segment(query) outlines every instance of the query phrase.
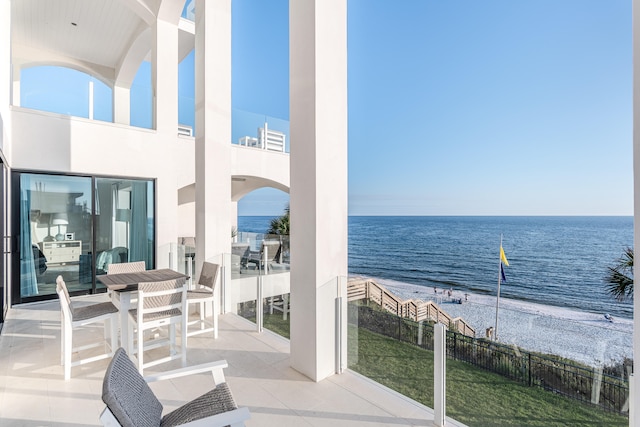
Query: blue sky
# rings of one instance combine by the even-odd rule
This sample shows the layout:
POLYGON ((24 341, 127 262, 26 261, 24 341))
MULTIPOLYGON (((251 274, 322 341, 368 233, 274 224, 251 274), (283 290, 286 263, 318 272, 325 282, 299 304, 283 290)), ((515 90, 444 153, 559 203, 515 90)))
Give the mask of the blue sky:
MULTIPOLYGON (((351 215, 631 215, 633 207, 632 166, 632 115, 631 2, 624 0, 428 1, 348 0, 349 169, 349 211, 351 215)), ((234 106, 255 112, 255 105, 271 116, 288 117, 287 7, 287 1, 252 1, 234 1, 234 106), (276 31, 258 32, 251 30, 267 20, 276 31), (251 61, 264 65, 259 73, 249 72, 251 61)), ((253 215, 250 199, 239 212, 253 215)))
MULTIPOLYGON (((632 104, 631 1, 623 0, 491 0, 428 1, 348 0, 349 174, 349 215, 631 215, 633 208, 632 164, 632 104)), ((233 109, 288 120, 288 1, 233 0, 233 109)), ((288 197, 273 189, 250 194, 238 204, 240 215, 279 215, 288 197)))

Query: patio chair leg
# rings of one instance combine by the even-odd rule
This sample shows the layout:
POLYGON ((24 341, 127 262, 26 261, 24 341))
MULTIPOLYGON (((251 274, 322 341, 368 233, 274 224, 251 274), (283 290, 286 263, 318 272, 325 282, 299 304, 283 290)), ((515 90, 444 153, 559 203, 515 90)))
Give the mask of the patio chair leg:
POLYGON ((60 351, 60 362, 61 366, 64 366, 65 362, 65 329, 64 316, 61 316, 61 339, 60 344, 61 342, 60 351))
POLYGON ((186 366, 186 352, 187 348, 188 322, 188 314, 185 309, 185 311, 182 316, 181 323, 181 333, 182 337, 181 342, 182 362, 183 366, 186 366))
POLYGON ((69 380, 71 375, 72 353, 72 331, 70 330, 65 334, 64 341, 64 374, 65 382, 69 380))
POLYGON ((200 302, 199 304, 200 328, 201 330, 205 329, 206 306, 204 303, 205 302, 200 302))
POLYGON ((289 297, 288 295, 284 295, 283 298, 283 320, 287 320, 287 318, 289 310, 289 297))
POLYGON ((111 343, 110 355, 113 356, 118 347, 118 338, 117 329, 118 331, 117 324, 118 322, 114 319, 110 319, 112 320, 107 320, 110 326, 111 340, 110 339, 111 343))
POLYGON ((171 355, 175 355, 177 353, 176 348, 176 328, 175 324, 171 324, 169 327, 169 335, 170 349, 170 353, 171 355))
POLYGON ((219 304, 216 304, 216 300, 212 301, 212 319, 213 325, 214 339, 218 339, 218 326, 219 308, 219 304))
POLYGON ((143 375, 143 371, 144 339, 144 332, 138 324, 137 333, 137 352, 138 370, 141 375, 143 375))
POLYGON ((127 347, 127 353, 132 356, 135 352, 134 345, 134 329, 130 322, 129 321, 127 325, 128 331, 128 336, 127 340, 128 342, 126 344, 124 343, 127 347))

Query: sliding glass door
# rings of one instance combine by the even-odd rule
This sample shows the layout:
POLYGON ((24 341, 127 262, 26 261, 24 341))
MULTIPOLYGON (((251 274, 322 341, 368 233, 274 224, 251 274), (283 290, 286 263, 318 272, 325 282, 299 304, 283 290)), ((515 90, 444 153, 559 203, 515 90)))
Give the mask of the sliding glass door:
POLYGON ((14 198, 13 235, 19 236, 14 244, 12 301, 16 303, 56 298, 56 278, 61 274, 72 294, 97 293, 95 275, 106 273, 109 264, 144 260, 149 268, 154 268, 154 182, 147 180, 123 179, 14 172, 14 194, 20 195, 14 198))
POLYGON ((19 213, 14 218, 19 222, 19 265, 20 283, 19 294, 21 299, 56 295, 56 279, 59 274, 63 277, 70 291, 91 291, 91 283, 81 283, 80 278, 80 260, 92 253, 91 178, 24 173, 19 176, 19 213))
POLYGON ((108 178, 97 178, 95 187, 96 201, 95 215, 96 221, 96 274, 106 274, 109 263, 116 263, 138 261, 145 261, 147 270, 154 267, 154 199, 153 182, 146 180, 116 179, 108 178))

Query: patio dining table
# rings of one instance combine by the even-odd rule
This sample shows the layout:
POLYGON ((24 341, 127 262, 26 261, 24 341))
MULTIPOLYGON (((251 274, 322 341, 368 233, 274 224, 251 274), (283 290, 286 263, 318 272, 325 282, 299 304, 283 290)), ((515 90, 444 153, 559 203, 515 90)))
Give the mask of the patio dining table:
POLYGON ((95 276, 97 280, 105 285, 108 289, 112 291, 112 296, 115 300, 115 294, 119 295, 120 329, 121 333, 120 338, 121 345, 126 349, 129 343, 128 330, 128 313, 131 307, 131 295, 137 293, 139 283, 148 282, 153 282, 185 278, 190 276, 167 268, 162 269, 148 270, 137 272, 102 275, 95 276))

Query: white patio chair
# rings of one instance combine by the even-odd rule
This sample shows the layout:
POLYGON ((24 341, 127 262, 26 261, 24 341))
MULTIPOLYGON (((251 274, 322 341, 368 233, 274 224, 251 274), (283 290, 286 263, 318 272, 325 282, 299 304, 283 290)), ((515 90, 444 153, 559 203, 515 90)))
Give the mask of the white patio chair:
POLYGON ((128 333, 128 345, 129 353, 136 355, 138 370, 142 375, 144 368, 180 358, 186 364, 186 330, 187 318, 186 295, 187 289, 184 278, 171 280, 154 282, 141 282, 138 286, 138 297, 136 308, 129 310, 128 333), (144 352, 169 344, 169 356, 144 363, 144 352), (168 337, 153 338, 149 340, 144 340, 144 331, 157 328, 169 327, 168 337), (176 324, 180 324, 182 337, 180 355, 176 350, 176 324), (134 330, 136 330, 135 337, 136 344, 134 348, 134 330))
POLYGON ((59 297, 61 308, 61 363, 64 367, 64 379, 69 381, 71 374, 71 367, 104 359, 112 356, 117 346, 118 309, 110 302, 96 303, 89 305, 78 305, 71 301, 67 288, 62 276, 58 276, 56 280, 56 290, 59 297), (104 322, 105 333, 100 335, 100 342, 81 346, 73 347, 73 330, 96 322, 104 322), (110 327, 110 347, 108 352, 77 360, 72 362, 72 353, 84 351, 100 346, 106 345, 107 329, 108 323, 110 327))
POLYGON ((199 320, 189 321, 187 323, 187 332, 184 337, 186 347, 187 337, 207 332, 213 332, 214 338, 217 338, 218 332, 218 314, 215 306, 214 295, 215 288, 220 268, 218 264, 208 262, 204 262, 201 271, 197 286, 195 289, 187 291, 187 309, 190 304, 199 304, 199 320), (206 327, 206 307, 210 302, 212 321, 211 327, 206 327), (188 326, 198 324, 201 328, 189 331, 188 326))
MULTIPOLYGON (((108 264, 107 269, 107 274, 135 273, 136 272, 145 271, 146 267, 145 261, 137 261, 133 262, 115 263, 108 264)), ((109 289, 107 293, 111 296, 113 301, 119 304, 120 293, 118 292, 112 293, 109 289)))
POLYGON ((290 310, 289 305, 289 294, 282 294, 284 295, 270 297, 269 304, 270 314, 274 314, 274 311, 278 311, 283 313, 283 320, 287 320, 288 314, 290 310))
POLYGON ((107 269, 107 274, 111 274, 130 273, 136 272, 145 271, 146 267, 145 261, 134 261, 136 262, 114 263, 108 264, 107 269))
POLYGON ((263 240, 261 246, 260 252, 251 252, 247 263, 252 263, 256 265, 259 270, 264 270, 266 274, 271 268, 271 264, 275 262, 279 263, 281 254, 281 243, 277 240, 263 240))
POLYGON ((245 242, 238 242, 232 243, 231 264, 232 272, 242 273, 242 270, 247 268, 249 258, 250 254, 250 244, 245 242))
POLYGON ((120 348, 116 352, 105 374, 103 385, 102 399, 106 406, 99 417, 103 426, 139 427, 144 426, 154 427, 159 426, 244 426, 244 421, 251 417, 247 408, 238 408, 224 377, 223 369, 227 367, 226 361, 218 361, 162 373, 154 376, 142 377, 124 350, 120 348), (175 410, 162 416, 163 406, 148 385, 149 382, 176 378, 211 371, 216 386, 210 391, 175 410))

